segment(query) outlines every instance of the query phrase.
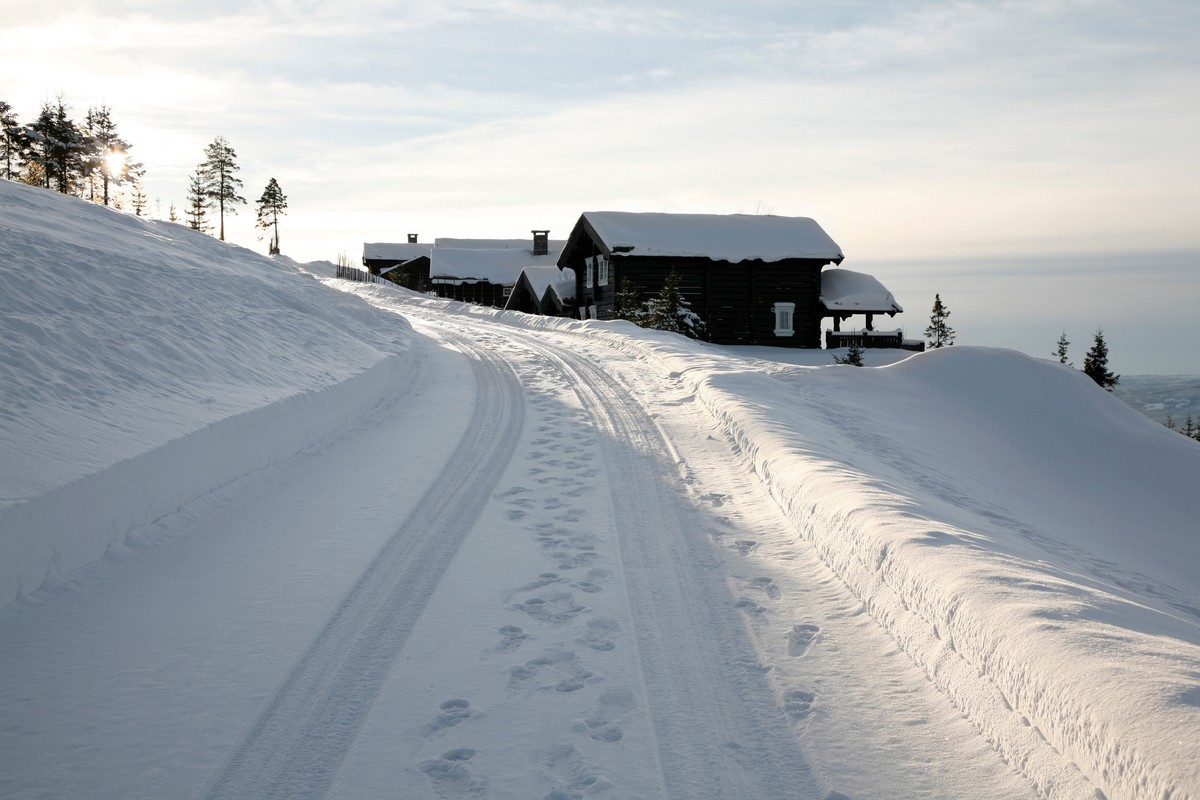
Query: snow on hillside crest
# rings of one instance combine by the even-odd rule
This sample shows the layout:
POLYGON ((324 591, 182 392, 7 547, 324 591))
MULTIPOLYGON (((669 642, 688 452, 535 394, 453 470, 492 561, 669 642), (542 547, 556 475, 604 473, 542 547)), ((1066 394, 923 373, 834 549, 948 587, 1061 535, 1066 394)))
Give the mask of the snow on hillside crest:
MULTIPOLYGON (((732 351, 622 325, 534 318, 421 298, 386 288, 327 281, 337 292, 293 268, 173 225, 139 220, 56 194, 0 183, 0 441, 0 603, 100 557, 132 528, 170 513, 238 476, 282 460, 364 415, 405 378, 412 331, 402 317, 406 306, 571 335, 589 356, 602 360, 606 346, 637 354, 655 380, 679 382, 699 400, 795 524, 873 617, 1009 761, 1047 797, 1200 798, 1200 581, 1195 568, 1200 562, 1200 448, 1134 412, 1072 370, 1006 351, 964 346, 923 354, 880 369, 781 365, 732 351), (363 298, 393 313, 369 310, 363 298)), ((827 353, 785 355, 823 365, 827 353)))
POLYGON ((0 528, 21 533, 5 537, 8 550, 0 560, 0 604, 38 587, 46 575, 81 567, 124 539, 125 532, 234 477, 247 465, 267 463, 285 455, 289 427, 323 431, 379 401, 403 366, 397 357, 411 331, 400 317, 367 313, 360 302, 327 290, 298 270, 175 224, 137 218, 52 192, 0 181, 0 437, 0 528), (263 442, 236 436, 228 447, 229 428, 274 428, 285 452, 274 452, 263 442), (203 460, 170 450, 188 437, 210 439, 211 456, 203 460), (143 480, 162 486, 163 498, 146 491, 134 499, 113 488, 143 480), (97 541, 80 540, 81 518, 99 513, 90 526, 103 532, 97 541), (104 512, 79 501, 85 496, 102 505, 104 512))

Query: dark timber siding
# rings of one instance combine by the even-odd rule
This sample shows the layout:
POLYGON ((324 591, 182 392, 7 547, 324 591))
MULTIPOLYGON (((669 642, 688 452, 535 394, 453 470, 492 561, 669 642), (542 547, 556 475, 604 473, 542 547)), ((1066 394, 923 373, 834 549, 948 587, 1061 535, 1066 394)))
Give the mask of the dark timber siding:
POLYGON ((613 280, 608 287, 595 287, 592 302, 597 305, 600 318, 608 319, 614 316, 613 295, 622 277, 631 277, 643 301, 658 294, 671 270, 678 272, 681 294, 705 320, 711 342, 723 344, 760 344, 791 347, 820 348, 820 261, 800 260, 766 263, 754 261, 733 264, 697 258, 623 258, 613 257, 613 280), (775 336, 775 302, 795 303, 794 335, 790 337, 775 336))
POLYGON ((615 315, 615 296, 624 277, 631 279, 643 302, 655 296, 662 288, 669 273, 673 270, 680 276, 680 292, 706 323, 711 341, 721 344, 752 344, 819 349, 822 311, 819 301, 821 269, 829 260, 793 259, 776 262, 748 261, 733 263, 697 257, 640 257, 635 254, 611 253, 610 282, 603 286, 586 287, 585 260, 606 251, 585 218, 576 229, 563 252, 558 265, 575 269, 579 316, 587 317, 586 306, 594 306, 599 319, 612 319, 615 315), (795 303, 793 335, 789 337, 776 336, 773 306, 778 302, 795 303))

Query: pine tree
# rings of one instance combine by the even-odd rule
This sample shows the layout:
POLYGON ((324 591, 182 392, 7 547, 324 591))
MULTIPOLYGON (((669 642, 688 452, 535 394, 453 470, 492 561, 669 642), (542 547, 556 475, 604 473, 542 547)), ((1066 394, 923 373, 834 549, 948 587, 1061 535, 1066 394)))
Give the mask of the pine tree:
POLYGON ((1196 432, 1197 432, 1196 423, 1190 411, 1185 418, 1185 423, 1181 431, 1184 435, 1190 438, 1195 438, 1196 432))
POLYGON ((65 99, 60 96, 55 104, 45 103, 39 116, 26 130, 26 151, 23 155, 24 160, 40 167, 40 184, 46 188, 55 188, 64 194, 71 193, 84 173, 84 152, 86 147, 84 135, 70 118, 65 99))
POLYGON ((275 178, 271 177, 258 202, 256 226, 266 231, 271 230, 272 234, 269 246, 269 255, 276 255, 280 252, 278 228, 279 217, 286 212, 287 206, 286 196, 282 192, 275 178))
POLYGON ((1174 430, 1176 426, 1172 413, 1168 411, 1166 415, 1166 418, 1164 423, 1167 428, 1174 430))
POLYGON ((1064 330, 1061 334, 1057 344, 1057 349, 1055 353, 1053 353, 1058 359, 1059 363, 1066 365, 1068 364, 1068 347, 1070 343, 1067 338, 1064 330))
POLYGON ((930 338, 931 348, 937 348, 953 345, 956 332, 946 323, 950 313, 940 299, 940 294, 935 294, 935 300, 931 314, 931 321, 925 332, 926 337, 930 338))
POLYGON ((142 216, 148 205, 148 201, 141 185, 140 181, 134 184, 131 200, 131 203, 136 216, 142 216))
POLYGON ((85 119, 86 147, 85 162, 87 174, 99 180, 102 188, 102 203, 107 206, 110 201, 110 185, 120 185, 138 178, 143 171, 140 163, 132 162, 129 157, 130 144, 118 134, 116 123, 112 120, 111 111, 106 105, 90 108, 85 119))
POLYGON ((864 349, 861 343, 856 340, 852 340, 848 348, 847 356, 842 357, 838 356, 834 356, 834 363, 841 365, 848 365, 860 367, 864 366, 863 357, 864 349))
POLYGON ((615 295, 615 314, 616 318, 640 323, 644 310, 636 285, 630 277, 624 275, 620 282, 619 288, 615 295))
POLYGON ((683 296, 679 288, 680 275, 673 269, 666 278, 659 294, 646 303, 644 317, 641 324, 645 327, 684 334, 690 338, 699 339, 707 338, 706 326, 701 318, 690 308, 690 304, 683 296))
MULTIPOLYGON (((185 210, 186 223, 189 228, 201 232, 209 230, 206 218, 206 214, 209 203, 209 198, 202 179, 198 174, 194 174, 189 177, 189 183, 187 200, 188 204, 185 210)), ((172 205, 172 214, 175 209, 172 205)))
POLYGON ((1108 371, 1108 349, 1103 336, 1102 330, 1098 330, 1095 335, 1093 345, 1085 357, 1082 371, 1090 377, 1100 386, 1111 392, 1112 387, 1118 383, 1120 376, 1108 371))
POLYGON ((21 160, 21 153, 24 147, 24 134, 23 129, 12 110, 12 105, 0 99, 0 177, 11 180, 16 177, 21 160))
POLYGON ((175 223, 179 221, 177 209, 174 203, 171 203, 169 206, 168 217, 167 218, 169 222, 175 223))
POLYGON ((225 229, 224 220, 226 211, 233 215, 237 204, 246 204, 245 198, 238 196, 237 191, 242 188, 242 182, 236 175, 240 168, 236 162, 236 153, 224 137, 217 137, 205 149, 205 161, 198 167, 198 175, 202 183, 205 194, 215 205, 219 214, 219 237, 222 242, 225 238, 225 229))

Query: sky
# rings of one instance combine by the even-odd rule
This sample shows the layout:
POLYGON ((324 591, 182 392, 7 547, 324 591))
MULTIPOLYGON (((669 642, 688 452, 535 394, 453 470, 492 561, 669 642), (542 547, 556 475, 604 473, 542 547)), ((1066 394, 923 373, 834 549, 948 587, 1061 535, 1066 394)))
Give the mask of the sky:
POLYGON ((538 228, 564 238, 584 210, 778 214, 814 217, 844 249, 847 267, 879 276, 906 308, 905 335, 921 335, 936 292, 947 305, 960 343, 997 345, 1048 356, 1065 330, 1077 364, 1101 329, 1118 373, 1200 374, 1200 228, 1200 6, 1190 0, 1040 0, 1036 2, 636 2, 209 2, 201 16, 189 2, 0 2, 0 94, 25 122, 61 94, 80 120, 90 106, 105 103, 146 169, 145 191, 160 211, 185 204, 187 178, 217 135, 237 151, 248 206, 226 222, 228 239, 255 249, 266 248, 253 226, 253 203, 273 176, 289 199, 281 234, 283 252, 301 261, 361 258, 362 242, 444 237, 521 237, 538 228))

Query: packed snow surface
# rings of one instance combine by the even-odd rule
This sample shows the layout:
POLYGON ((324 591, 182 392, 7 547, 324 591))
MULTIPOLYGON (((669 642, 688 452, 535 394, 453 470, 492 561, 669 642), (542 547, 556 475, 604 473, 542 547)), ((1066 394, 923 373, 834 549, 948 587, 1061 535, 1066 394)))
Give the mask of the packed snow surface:
POLYGON ((841 247, 811 218, 764 215, 734 215, 647 213, 602 211, 584 213, 581 219, 591 226, 605 246, 635 256, 701 257, 734 263, 755 260, 770 262, 793 258, 812 259, 840 262, 843 258, 841 247))
POLYGON ((0 689, 0 797, 310 797, 1167 798, 1200 798, 1200 448, 1106 394, 1075 370, 1003 350, 961 346, 915 355, 868 350, 866 369, 833 365, 830 352, 715 347, 619 323, 573 322, 455 304, 384 286, 335 281, 332 265, 272 260, 186 230, 0 180, 0 689))

